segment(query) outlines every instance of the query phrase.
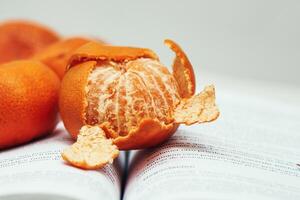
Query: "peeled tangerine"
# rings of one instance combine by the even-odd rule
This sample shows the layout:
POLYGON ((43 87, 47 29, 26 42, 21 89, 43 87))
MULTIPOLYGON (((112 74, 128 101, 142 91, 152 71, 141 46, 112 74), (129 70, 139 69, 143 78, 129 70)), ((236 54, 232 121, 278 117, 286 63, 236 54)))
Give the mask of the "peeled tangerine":
POLYGON ((119 150, 141 149, 154 146, 164 141, 174 133, 180 124, 190 125, 196 123, 201 123, 215 120, 220 115, 215 103, 215 92, 213 86, 208 86, 200 93, 195 96, 195 78, 193 69, 186 55, 176 43, 166 39, 165 43, 177 54, 173 64, 173 74, 171 74, 165 66, 160 63, 155 53, 148 49, 126 47, 104 46, 94 43, 89 43, 78 49, 69 62, 69 69, 62 82, 59 104, 62 119, 66 128, 73 137, 77 138, 77 142, 62 152, 62 157, 68 162, 75 166, 86 169, 94 169, 99 168, 110 162, 118 156, 119 150))
POLYGON ((0 145, 0 149, 6 148, 21 144, 51 132, 54 128, 57 122, 58 98, 60 82, 55 73, 43 64, 39 62, 30 60, 19 60, 0 65, 0 145))

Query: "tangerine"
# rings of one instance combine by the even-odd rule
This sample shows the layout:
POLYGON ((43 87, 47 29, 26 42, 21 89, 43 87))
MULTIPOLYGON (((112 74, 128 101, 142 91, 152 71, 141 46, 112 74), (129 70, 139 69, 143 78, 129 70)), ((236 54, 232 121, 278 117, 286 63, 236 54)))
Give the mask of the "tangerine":
POLYGON ((14 61, 0 65, 0 135, 0 149, 10 147, 24 143, 48 133, 54 128, 57 122, 58 98, 60 83, 59 79, 53 71, 43 64, 37 61, 29 60, 20 60, 18 61, 14 61))
POLYGON ((61 38, 57 34, 48 28, 36 23, 27 21, 16 20, 14 21, 10 21, 0 24, 0 63, 3 63, 15 60, 21 59, 25 59, 30 57, 44 48, 53 43, 59 40, 61 38))

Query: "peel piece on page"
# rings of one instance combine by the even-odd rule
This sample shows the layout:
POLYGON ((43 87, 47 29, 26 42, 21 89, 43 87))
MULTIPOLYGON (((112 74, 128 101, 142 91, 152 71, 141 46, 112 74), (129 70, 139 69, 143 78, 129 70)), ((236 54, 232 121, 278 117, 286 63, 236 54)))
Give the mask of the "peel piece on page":
POLYGON ((190 125, 196 123, 200 123, 212 121, 216 119, 219 115, 219 111, 215 103, 215 91, 214 86, 206 86, 202 92, 196 95, 186 99, 182 99, 180 103, 176 108, 174 114, 174 118, 176 123, 182 123, 188 125, 190 125))
POLYGON ((195 82, 195 77, 194 73, 193 68, 188 58, 180 46, 173 41, 168 39, 167 38, 164 42, 176 55, 176 56, 173 62, 173 75, 178 83, 180 96, 183 98, 190 98, 193 94, 194 96, 196 83, 195 82))
POLYGON ((83 126, 81 129, 79 134, 77 138, 77 142, 68 148, 63 151, 62 154, 63 159, 72 165, 80 168, 87 169, 98 169, 102 167, 108 163, 112 163, 114 159, 119 155, 119 151, 116 145, 114 145, 111 139, 107 139, 104 132, 100 127, 96 126, 83 126))

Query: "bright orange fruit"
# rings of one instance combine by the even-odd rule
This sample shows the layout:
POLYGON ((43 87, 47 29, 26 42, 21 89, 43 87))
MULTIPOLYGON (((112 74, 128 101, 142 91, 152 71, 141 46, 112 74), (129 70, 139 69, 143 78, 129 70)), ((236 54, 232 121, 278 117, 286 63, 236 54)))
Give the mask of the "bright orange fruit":
POLYGON ((57 120, 57 114, 58 108, 57 106, 60 83, 59 79, 53 71, 40 62, 29 60, 19 60, 0 65, 0 145, 0 149, 10 147, 27 142, 33 139, 49 133, 55 127, 57 120))
POLYGON ((49 67, 62 79, 66 71, 66 67, 69 59, 76 49, 92 40, 80 37, 71 37, 73 38, 68 38, 57 42, 49 46, 43 50, 34 55, 33 59, 35 59, 39 60, 45 64, 49 67))
POLYGON ((27 21, 9 21, 4 23, 0 24, 0 63, 21 59, 29 58, 30 57, 44 48, 53 43, 59 40, 59 36, 50 29, 39 24, 27 21))
POLYGON ((166 44, 177 54, 173 66, 174 75, 170 73, 166 67, 159 61, 155 53, 148 49, 128 47, 102 46, 96 43, 88 43, 77 50, 70 60, 69 69, 62 81, 59 104, 61 116, 65 126, 74 138, 80 138, 73 146, 62 154, 63 158, 77 167, 92 169, 100 167, 109 162, 117 156, 116 147, 121 150, 140 149, 154 146, 164 141, 174 133, 180 124, 190 125, 196 123, 201 123, 215 120, 220 114, 215 104, 215 94, 213 86, 208 86, 200 93, 195 96, 195 76, 191 65, 186 55, 176 43, 170 40, 166 40, 166 44), (100 128, 105 132, 105 137, 96 129, 92 128, 96 126, 100 128), (98 149, 104 151, 99 155, 98 149))

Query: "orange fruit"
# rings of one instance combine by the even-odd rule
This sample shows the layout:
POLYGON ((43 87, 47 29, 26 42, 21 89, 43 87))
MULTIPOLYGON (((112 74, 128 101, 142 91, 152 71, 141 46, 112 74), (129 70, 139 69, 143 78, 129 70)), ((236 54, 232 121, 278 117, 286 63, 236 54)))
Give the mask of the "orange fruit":
POLYGON ((55 127, 57 120, 58 103, 58 98, 60 83, 59 79, 53 71, 40 62, 29 60, 19 60, 0 65, 0 135, 0 149, 10 147, 27 142, 33 139, 49 133, 55 127))
POLYGON ((173 41, 167 39, 166 43, 177 53, 173 67, 175 74, 171 74, 165 66, 159 62, 158 58, 154 52, 148 49, 128 47, 102 46, 96 43, 89 43, 79 48, 71 58, 68 71, 63 79, 60 92, 59 106, 62 119, 66 128, 74 138, 81 137, 79 141, 72 147, 63 152, 62 156, 65 160, 78 167, 92 169, 103 166, 116 156, 116 152, 111 150, 116 146, 120 150, 140 149, 154 146, 164 141, 174 133, 180 124, 188 125, 212 121, 218 117, 219 112, 215 104, 214 86, 207 86, 200 94, 194 95, 195 89, 195 76, 191 65, 182 49, 173 41), (104 149, 103 145, 110 151, 102 151, 101 157, 95 151, 100 148, 91 148, 91 144, 97 144, 104 149), (100 127, 104 131, 106 138, 101 137, 101 133, 92 127, 100 127), (93 155, 98 155, 98 160, 93 155))
POLYGON ((29 58, 30 57, 44 48, 53 43, 59 40, 59 36, 50 29, 39 24, 27 21, 9 21, 4 23, 0 24, 0 63, 21 59, 29 58))
POLYGON ((33 59, 36 59, 42 62, 52 69, 60 78, 61 80, 64 75, 66 71, 66 67, 69 59, 76 49, 92 40, 80 37, 71 37, 73 38, 68 38, 57 42, 51 45, 34 55, 33 59))

